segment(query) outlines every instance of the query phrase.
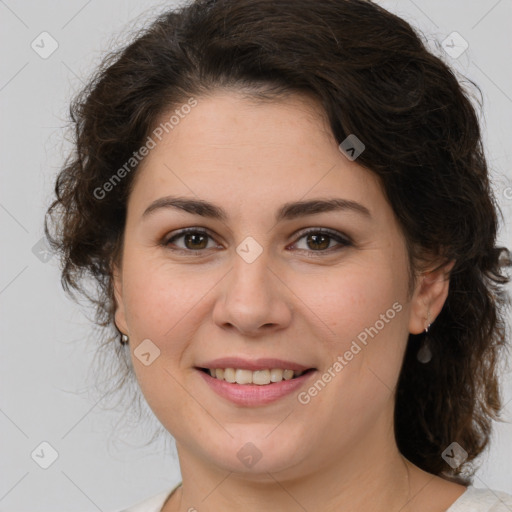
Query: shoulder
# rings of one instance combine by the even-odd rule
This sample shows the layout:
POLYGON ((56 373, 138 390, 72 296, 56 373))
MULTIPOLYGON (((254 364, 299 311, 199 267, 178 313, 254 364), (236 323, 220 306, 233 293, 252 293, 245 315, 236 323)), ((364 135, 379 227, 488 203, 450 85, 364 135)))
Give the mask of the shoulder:
POLYGON ((134 505, 119 512, 160 512, 163 506, 167 499, 177 487, 177 486, 169 489, 161 492, 134 505))
POLYGON ((512 512, 512 495, 501 491, 489 489, 481 489, 469 486, 465 492, 460 496, 446 512, 512 512))

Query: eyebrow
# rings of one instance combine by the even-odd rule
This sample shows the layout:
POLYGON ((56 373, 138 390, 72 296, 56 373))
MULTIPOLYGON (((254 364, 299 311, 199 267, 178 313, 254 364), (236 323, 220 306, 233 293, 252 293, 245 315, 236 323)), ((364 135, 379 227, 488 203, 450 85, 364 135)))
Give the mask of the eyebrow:
MULTIPOLYGON (((350 211, 362 214, 371 219, 371 213, 366 207, 357 202, 340 198, 329 198, 285 203, 277 212, 275 218, 276 222, 287 220, 291 220, 305 216, 334 211, 350 211)), ((225 210, 218 206, 204 200, 170 196, 166 196, 153 201, 146 209, 142 215, 143 219, 147 217, 158 210, 165 209, 176 209, 204 217, 219 220, 224 222, 228 220, 228 216, 225 210)))

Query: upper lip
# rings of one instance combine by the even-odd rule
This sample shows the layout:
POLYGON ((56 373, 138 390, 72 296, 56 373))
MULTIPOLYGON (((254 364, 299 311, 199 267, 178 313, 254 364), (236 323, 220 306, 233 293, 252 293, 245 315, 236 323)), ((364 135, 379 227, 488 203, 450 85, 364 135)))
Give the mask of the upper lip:
POLYGON ((249 360, 238 357, 228 357, 224 358, 219 358, 199 364, 198 368, 215 369, 224 369, 229 368, 250 370, 255 371, 267 369, 287 369, 297 371, 303 371, 313 368, 302 365, 295 362, 274 358, 262 358, 249 360))

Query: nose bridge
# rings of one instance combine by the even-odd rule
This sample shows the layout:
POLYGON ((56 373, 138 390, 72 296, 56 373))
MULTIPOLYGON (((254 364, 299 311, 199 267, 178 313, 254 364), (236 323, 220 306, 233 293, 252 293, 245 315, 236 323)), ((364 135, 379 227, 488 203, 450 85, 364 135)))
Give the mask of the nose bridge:
POLYGON ((244 304, 256 312, 256 308, 261 311, 268 308, 272 300, 272 284, 269 280, 268 256, 268 252, 262 253, 254 258, 246 259, 239 254, 240 246, 237 250, 238 255, 234 258, 233 267, 229 281, 229 288, 228 292, 233 300, 241 306, 244 304))
POLYGON ((231 274, 230 285, 236 287, 235 293, 245 294, 244 288, 252 289, 253 294, 269 293, 266 289, 268 285, 269 269, 269 249, 264 247, 265 242, 260 235, 257 240, 251 236, 246 236, 236 247, 236 254, 233 255, 233 269, 231 274))
POLYGON ((214 312, 214 319, 217 324, 225 326, 230 325, 245 333, 256 333, 264 326, 266 330, 271 326, 275 328, 282 327, 290 321, 290 312, 281 287, 269 267, 268 252, 261 247, 257 248, 253 241, 247 240, 239 244, 233 259, 233 267, 224 284, 222 296, 217 302, 214 312))

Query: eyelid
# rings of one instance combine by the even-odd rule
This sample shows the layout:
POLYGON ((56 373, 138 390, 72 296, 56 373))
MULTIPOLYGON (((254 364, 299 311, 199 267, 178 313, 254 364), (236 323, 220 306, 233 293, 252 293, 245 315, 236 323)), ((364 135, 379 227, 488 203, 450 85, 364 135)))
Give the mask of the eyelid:
MULTIPOLYGON (((304 252, 315 257, 321 257, 354 245, 352 239, 345 234, 333 229, 322 227, 309 227, 294 233, 293 238, 296 240, 291 244, 291 248, 298 243, 300 239, 310 234, 323 234, 328 236, 337 242, 338 246, 332 247, 322 250, 296 249, 304 253, 304 252)), ((200 249, 196 250, 190 249, 184 249, 179 247, 173 248, 169 247, 170 240, 178 239, 189 233, 195 233, 204 234, 216 242, 216 238, 209 229, 201 227, 188 227, 177 231, 163 238, 161 245, 174 252, 189 255, 200 256, 204 254, 207 249, 200 249)))
POLYGON ((305 235, 312 233, 318 233, 330 235, 334 238, 338 238, 342 240, 347 243, 352 243, 351 238, 347 235, 343 233, 333 229, 322 227, 316 227, 312 227, 306 228, 297 232, 293 236, 296 238, 301 238, 305 235))
POLYGON ((335 251, 339 251, 343 248, 353 246, 353 242, 350 237, 342 233, 332 229, 320 227, 309 227, 294 234, 295 242, 293 242, 292 246, 298 243, 298 241, 308 234, 323 234, 328 236, 333 239, 338 243, 338 247, 331 247, 327 249, 318 251, 303 249, 298 249, 298 250, 307 252, 309 254, 316 256, 320 256, 330 254, 335 251))
MULTIPOLYGON (((206 235, 217 243, 216 239, 212 232, 206 228, 200 227, 187 227, 189 228, 184 228, 171 233, 163 237, 161 244, 165 247, 168 248, 170 241, 174 239, 178 239, 190 233, 197 233, 206 235)), ((187 254, 195 253, 199 255, 200 253, 205 251, 205 249, 199 250, 182 249, 181 247, 170 249, 176 252, 189 253, 187 254)))

